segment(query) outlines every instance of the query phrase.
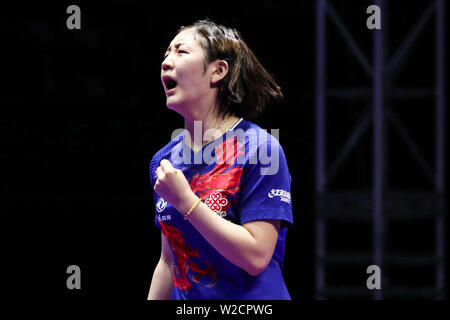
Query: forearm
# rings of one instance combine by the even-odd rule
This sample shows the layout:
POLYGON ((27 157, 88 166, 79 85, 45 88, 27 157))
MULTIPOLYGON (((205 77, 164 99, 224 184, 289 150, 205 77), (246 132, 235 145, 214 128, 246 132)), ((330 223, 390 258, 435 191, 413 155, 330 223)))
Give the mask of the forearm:
POLYGON ((173 284, 173 268, 168 264, 164 260, 160 259, 154 271, 150 288, 148 298, 148 300, 169 300, 171 296, 172 292, 173 284))
MULTIPOLYGON (((201 201, 190 215, 189 220, 192 224, 213 247, 227 259, 234 264, 245 270, 251 275, 257 275, 264 270, 272 257, 278 236, 279 224, 272 221, 253 221, 242 226, 230 222, 220 217, 201 201)), ((156 170, 157 180, 155 183, 154 190, 169 203, 173 205, 179 212, 184 213, 188 211, 193 204, 197 202, 198 198, 191 189, 190 185, 181 171, 177 169, 174 169, 170 161, 163 159, 156 170)))
MULTIPOLYGON (((249 231, 244 227, 226 220, 219 216, 201 201, 191 213, 189 217, 190 222, 215 249, 225 257, 229 261, 245 270, 252 275, 258 275, 266 266, 267 258, 265 255, 266 250, 259 245, 257 241, 249 231)), ((195 203, 195 199, 199 199, 194 194, 190 201, 186 201, 186 203, 195 203)))

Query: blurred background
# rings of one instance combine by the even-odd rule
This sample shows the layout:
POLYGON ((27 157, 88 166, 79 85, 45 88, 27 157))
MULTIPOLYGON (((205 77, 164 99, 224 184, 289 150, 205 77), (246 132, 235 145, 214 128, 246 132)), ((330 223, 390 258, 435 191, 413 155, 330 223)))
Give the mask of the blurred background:
POLYGON ((354 298, 365 299, 444 299, 447 288, 445 242, 447 202, 446 86, 445 82, 448 48, 446 18, 449 6, 443 0, 406 2, 388 0, 290 1, 261 1, 254 2, 169 1, 49 1, 2 4, 0 11, 0 34, 2 45, 2 62, 0 94, 1 188, 0 230, 2 245, 2 293, 21 297, 37 291, 44 297, 101 299, 106 298, 146 300, 153 270, 160 256, 160 234, 154 223, 154 207, 148 171, 152 155, 170 141, 172 130, 183 127, 183 118, 167 108, 159 75, 163 55, 178 27, 206 17, 239 30, 258 58, 284 89, 285 100, 272 103, 255 123, 266 129, 280 129, 280 142, 285 152, 292 178, 292 193, 295 225, 288 231, 284 274, 293 300, 354 298), (73 264, 81 267, 82 290, 66 290, 67 267, 73 264), (366 7, 374 3, 381 7, 382 30, 368 30, 366 7), (67 6, 77 4, 81 10, 81 30, 66 28, 67 6), (378 265, 381 270, 381 290, 367 290, 368 265, 378 265))

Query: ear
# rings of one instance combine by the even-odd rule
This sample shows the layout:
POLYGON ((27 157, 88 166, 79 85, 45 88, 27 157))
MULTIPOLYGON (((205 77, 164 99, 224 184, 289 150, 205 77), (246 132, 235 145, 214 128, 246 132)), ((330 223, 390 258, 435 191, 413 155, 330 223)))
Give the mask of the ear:
POLYGON ((227 62, 224 60, 217 60, 211 64, 212 71, 211 78, 211 85, 215 87, 216 86, 217 86, 222 79, 227 75, 229 67, 227 62))

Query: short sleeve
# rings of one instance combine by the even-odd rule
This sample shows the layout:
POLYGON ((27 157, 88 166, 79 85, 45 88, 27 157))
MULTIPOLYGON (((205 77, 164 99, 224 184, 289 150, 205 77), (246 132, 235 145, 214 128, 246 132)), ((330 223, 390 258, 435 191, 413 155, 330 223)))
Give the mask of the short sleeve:
POLYGON ((152 159, 150 163, 149 170, 150 179, 153 196, 154 204, 153 209, 154 207, 155 219, 155 223, 158 228, 161 229, 161 227, 158 220, 156 212, 156 207, 158 199, 157 193, 153 190, 156 180, 156 176, 155 172, 158 166, 160 161, 158 161, 159 158, 157 153, 152 159))
POLYGON ((293 224, 293 219, 291 197, 291 178, 284 153, 278 141, 272 136, 268 134, 266 139, 257 143, 257 148, 249 148, 249 158, 246 162, 244 168, 244 173, 241 183, 241 194, 239 204, 240 223, 244 224, 251 221, 272 219, 282 221, 281 228, 288 227, 293 224))
POLYGON ((158 207, 162 210, 161 206, 165 206, 164 201, 153 189, 155 185, 157 178, 155 172, 159 165, 161 160, 165 158, 169 158, 172 154, 172 150, 183 138, 183 131, 179 134, 165 146, 155 154, 150 162, 149 171, 150 181, 152 189, 153 195, 154 205, 155 219, 155 223, 157 227, 161 229, 161 226, 158 220, 158 215, 156 214, 158 207))

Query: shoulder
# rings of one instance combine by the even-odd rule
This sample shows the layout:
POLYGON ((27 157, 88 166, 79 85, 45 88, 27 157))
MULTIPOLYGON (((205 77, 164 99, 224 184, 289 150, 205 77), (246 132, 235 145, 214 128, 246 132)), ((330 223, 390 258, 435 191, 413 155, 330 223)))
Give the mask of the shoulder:
POLYGON ((261 149, 272 150, 283 150, 279 142, 279 129, 269 129, 269 130, 261 128, 260 126, 252 122, 247 120, 243 120, 240 126, 234 130, 236 135, 240 141, 242 141, 250 155, 260 151, 261 149))
POLYGON ((263 175, 274 175, 278 173, 280 169, 287 172, 287 164, 285 155, 279 141, 279 129, 273 129, 267 130, 249 121, 245 121, 238 129, 241 129, 241 132, 236 132, 239 141, 245 146, 246 162, 244 166, 244 172, 252 172, 263 175))

